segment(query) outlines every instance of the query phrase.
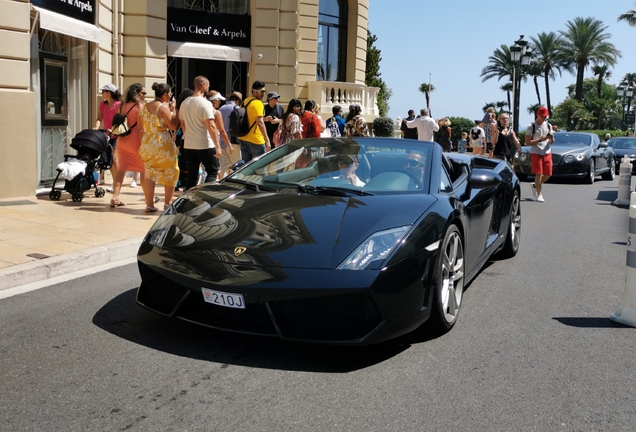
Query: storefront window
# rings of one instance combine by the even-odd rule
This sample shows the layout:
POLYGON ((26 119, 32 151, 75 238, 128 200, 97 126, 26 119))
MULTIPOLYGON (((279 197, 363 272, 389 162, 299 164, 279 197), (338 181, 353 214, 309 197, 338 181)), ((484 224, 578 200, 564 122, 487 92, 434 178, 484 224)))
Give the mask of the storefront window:
POLYGON ((316 79, 320 81, 346 81, 345 65, 346 49, 347 0, 320 0, 319 9, 318 45, 316 79))
POLYGON ((249 0, 168 0, 168 7, 195 10, 241 15, 249 13, 249 0))
POLYGON ((43 63, 44 63, 43 78, 44 89, 43 89, 45 105, 44 109, 45 119, 50 120, 66 120, 67 116, 66 109, 67 105, 66 100, 67 66, 66 62, 57 61, 44 58, 43 63))

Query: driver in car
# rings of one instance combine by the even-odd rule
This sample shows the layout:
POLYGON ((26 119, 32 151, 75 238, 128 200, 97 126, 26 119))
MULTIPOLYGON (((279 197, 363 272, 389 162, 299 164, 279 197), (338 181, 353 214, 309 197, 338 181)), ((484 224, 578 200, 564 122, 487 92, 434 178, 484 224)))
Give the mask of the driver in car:
POLYGON ((352 185, 361 187, 365 186, 365 182, 359 179, 355 172, 359 165, 359 161, 355 155, 349 155, 345 154, 339 156, 337 161, 338 167, 340 171, 340 175, 335 177, 337 179, 343 180, 352 185))
POLYGON ((413 151, 408 154, 408 155, 405 161, 404 170, 412 174, 422 183, 424 179, 424 169, 425 167, 424 162, 424 158, 419 152, 413 151))

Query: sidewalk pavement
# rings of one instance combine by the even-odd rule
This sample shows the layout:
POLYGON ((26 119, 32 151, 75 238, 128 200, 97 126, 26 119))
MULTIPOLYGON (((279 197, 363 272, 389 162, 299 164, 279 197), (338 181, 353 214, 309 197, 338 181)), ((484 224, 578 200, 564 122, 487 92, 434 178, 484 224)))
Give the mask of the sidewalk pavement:
MULTIPOLYGON (((130 188, 130 179, 126 177, 121 193, 121 200, 127 206, 110 208, 111 193, 107 193, 103 198, 95 198, 94 189, 85 192, 83 202, 73 202, 70 193, 63 191, 60 201, 53 201, 48 196, 49 189, 40 189, 35 197, 0 199, 0 290, 6 289, 134 257, 144 236, 162 211, 146 214, 142 187, 130 188)), ((156 206, 163 209, 163 187, 158 185, 154 194, 162 199, 156 206)))

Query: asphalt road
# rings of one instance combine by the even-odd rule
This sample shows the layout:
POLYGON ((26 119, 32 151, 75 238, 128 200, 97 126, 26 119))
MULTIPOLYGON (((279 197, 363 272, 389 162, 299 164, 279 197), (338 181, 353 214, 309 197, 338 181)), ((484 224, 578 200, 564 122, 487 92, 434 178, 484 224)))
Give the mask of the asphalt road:
POLYGON ((621 305, 624 290, 628 210, 611 205, 617 194, 618 177, 612 182, 598 181, 593 185, 554 183, 545 186, 545 203, 532 202, 529 183, 523 183, 521 250, 515 259, 491 262, 467 289, 458 323, 451 332, 438 338, 423 330, 390 343, 359 349, 283 343, 277 340, 223 333, 155 315, 134 304, 135 288, 140 279, 133 264, 0 300, 0 431, 122 431, 127 430, 200 431, 633 431, 636 420, 636 329, 615 324, 607 318, 621 305))

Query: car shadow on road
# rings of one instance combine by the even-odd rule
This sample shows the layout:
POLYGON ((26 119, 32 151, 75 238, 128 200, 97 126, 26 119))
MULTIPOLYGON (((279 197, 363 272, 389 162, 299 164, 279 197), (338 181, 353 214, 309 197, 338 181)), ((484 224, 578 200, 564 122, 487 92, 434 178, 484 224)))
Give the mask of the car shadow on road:
POLYGON ((632 328, 627 326, 620 324, 610 320, 608 315, 608 317, 553 317, 553 319, 563 324, 571 327, 586 328, 632 328))
POLYGON ((174 355, 229 365, 236 365, 270 369, 332 373, 344 373, 366 368, 385 361, 399 354, 409 348, 410 344, 396 340, 367 347, 344 347, 284 342, 276 338, 246 335, 220 331, 176 319, 167 318, 146 310, 135 302, 136 289, 131 289, 114 298, 97 311, 93 318, 94 325, 118 337, 149 348, 174 355))

